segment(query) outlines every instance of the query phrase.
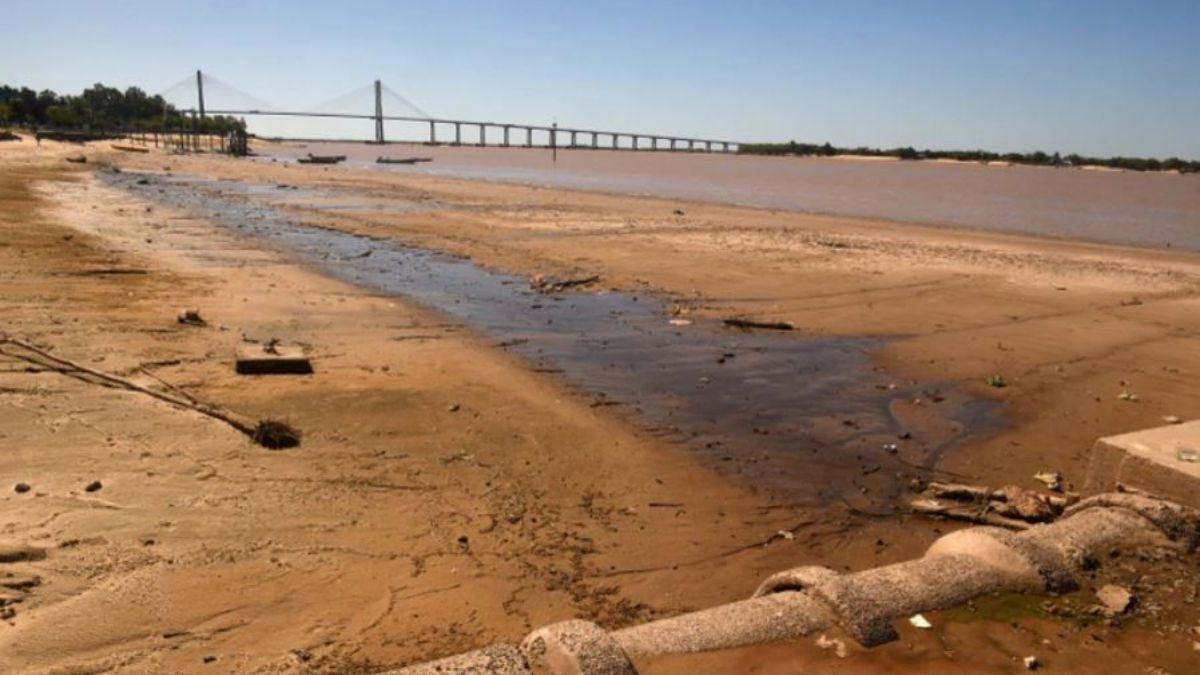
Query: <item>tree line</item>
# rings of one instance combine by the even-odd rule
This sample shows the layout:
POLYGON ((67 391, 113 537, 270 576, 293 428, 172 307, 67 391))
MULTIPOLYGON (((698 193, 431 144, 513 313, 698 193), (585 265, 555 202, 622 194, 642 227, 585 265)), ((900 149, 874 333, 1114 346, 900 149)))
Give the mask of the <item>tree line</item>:
POLYGON ((0 83, 0 126, 8 125, 101 133, 132 130, 137 131, 192 131, 223 134, 236 130, 245 131, 245 122, 229 116, 207 116, 202 119, 195 119, 168 103, 159 95, 150 96, 138 87, 130 87, 123 91, 98 83, 76 95, 60 95, 50 90, 36 91, 27 87, 18 88, 0 83))
POLYGON ((884 149, 864 147, 850 148, 835 147, 829 143, 819 144, 791 142, 785 143, 752 143, 739 145, 739 153, 759 155, 792 156, 820 156, 857 155, 877 157, 893 157, 904 160, 933 159, 948 159, 969 162, 1006 162, 1016 164, 1065 167, 1091 165, 1138 171, 1177 171, 1181 173, 1200 173, 1200 161, 1185 160, 1174 157, 1166 159, 1127 157, 1090 157, 1073 154, 1064 155, 1039 151, 1028 153, 999 153, 981 150, 917 150, 912 147, 884 149))

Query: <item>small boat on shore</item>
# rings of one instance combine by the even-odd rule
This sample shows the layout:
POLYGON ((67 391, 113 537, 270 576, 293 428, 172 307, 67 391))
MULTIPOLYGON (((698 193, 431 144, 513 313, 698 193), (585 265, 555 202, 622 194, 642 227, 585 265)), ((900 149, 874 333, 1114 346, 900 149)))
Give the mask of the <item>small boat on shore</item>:
POLYGON ((376 159, 376 164, 406 164, 410 165, 419 163, 432 162, 434 158, 428 157, 418 157, 396 158, 381 156, 376 159))
POLYGON ((310 153, 305 157, 297 158, 297 162, 304 164, 336 164, 346 160, 346 155, 314 155, 310 153))

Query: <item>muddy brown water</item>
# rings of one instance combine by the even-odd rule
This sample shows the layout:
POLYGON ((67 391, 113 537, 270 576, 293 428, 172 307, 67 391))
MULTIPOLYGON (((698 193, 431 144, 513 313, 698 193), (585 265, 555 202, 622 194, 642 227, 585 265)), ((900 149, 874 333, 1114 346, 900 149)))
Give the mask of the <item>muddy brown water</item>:
POLYGON ((554 162, 550 150, 534 148, 387 146, 327 142, 267 144, 261 148, 263 161, 292 161, 306 153, 347 155, 347 167, 691 200, 926 224, 941 224, 1003 232, 1200 251, 1200 174, 1184 175, 1023 166, 991 166, 974 163, 875 161, 803 157, 780 157, 596 150, 560 150, 554 162), (431 157, 434 161, 410 166, 374 164, 378 155, 431 157))
MULTIPOLYGON (((358 198, 306 190, 280 190, 276 186, 187 177, 105 173, 104 180, 149 199, 188 210, 212 222, 276 248, 335 277, 437 310, 593 396, 594 406, 611 406, 648 431, 661 435, 698 453, 706 461, 788 502, 817 504, 845 498, 893 499, 909 476, 928 472, 943 451, 966 436, 1001 425, 997 403, 970 399, 946 385, 900 383, 871 368, 870 352, 883 342, 860 337, 816 338, 790 332, 731 329, 719 321, 695 320, 687 326, 670 323, 670 299, 624 293, 582 291, 544 294, 533 289, 527 279, 480 266, 462 258, 305 224, 276 204, 343 209, 358 198), (896 403, 916 398, 938 400, 936 416, 955 431, 935 437, 908 426, 894 413, 896 403)), ((399 202, 392 209, 420 208, 399 202)))

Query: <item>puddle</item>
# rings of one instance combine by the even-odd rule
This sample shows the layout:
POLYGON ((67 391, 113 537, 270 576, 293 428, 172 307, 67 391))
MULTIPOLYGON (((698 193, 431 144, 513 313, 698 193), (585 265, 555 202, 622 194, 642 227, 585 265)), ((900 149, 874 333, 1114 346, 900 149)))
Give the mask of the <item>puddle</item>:
POLYGON ((303 203, 319 211, 324 203, 352 203, 358 197, 329 194, 183 176, 147 177, 128 174, 103 174, 105 180, 265 242, 340 279, 397 296, 440 311, 592 395, 596 405, 614 406, 638 425, 698 453, 703 460, 791 503, 825 503, 840 499, 889 501, 899 494, 906 479, 931 467, 946 448, 968 435, 999 425, 997 403, 969 399, 949 387, 902 385, 871 369, 869 355, 884 341, 866 338, 816 338, 775 331, 744 331, 700 318, 687 327, 670 324, 663 299, 622 293, 568 292, 546 296, 531 289, 526 279, 482 267, 461 258, 303 224, 277 205, 303 203), (914 399, 924 402, 913 415, 914 399))

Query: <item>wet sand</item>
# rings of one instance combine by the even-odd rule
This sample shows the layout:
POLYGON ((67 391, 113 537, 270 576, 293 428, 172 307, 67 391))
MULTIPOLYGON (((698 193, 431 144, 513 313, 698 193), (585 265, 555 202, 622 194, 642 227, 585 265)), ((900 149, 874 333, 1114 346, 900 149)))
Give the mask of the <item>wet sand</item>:
MULTIPOLYGON (((2 359, 0 435, 11 448, 2 472, 32 483, 31 493, 4 493, 5 537, 47 547, 46 559, 5 567, 42 578, 0 633, 4 669, 22 672, 83 663, 118 672, 367 672, 519 636, 530 626, 579 615, 610 627, 747 596, 767 573, 804 563, 854 570, 913 557, 950 524, 841 504, 799 506, 776 500, 665 438, 642 431, 618 407, 606 406, 441 315, 380 292, 321 275, 282 252, 181 210, 98 181, 60 158, 74 149, 0 146, 6 238, 3 255, 5 329, 91 366, 142 378, 144 370, 200 398, 255 415, 284 417, 306 432, 301 448, 272 453, 201 417, 2 359), (242 335, 300 341, 316 356, 316 375, 302 378, 240 378, 232 373, 231 350, 242 335), (173 323, 177 309, 196 305, 214 325, 198 330, 173 323)), ((792 322, 802 335, 882 339, 865 367, 898 387, 949 381, 975 398, 1002 401, 1010 426, 949 448, 934 469, 971 482, 1033 486, 1032 472, 1052 467, 1079 481, 1094 437, 1159 424, 1163 415, 1200 416, 1191 385, 1199 369, 1200 263, 1190 255, 663 200, 628 198, 335 168, 301 168, 200 157, 130 156, 91 150, 129 170, 178 173, 326 191, 334 202, 356 201, 362 208, 315 208, 304 200, 273 199, 299 222, 465 256, 484 267, 512 274, 600 275, 600 288, 660 297, 698 322, 736 315, 792 322), (996 391, 982 383, 995 372, 1011 384, 996 391), (1137 392, 1137 404, 1116 397, 1125 390, 1137 392)), ((908 673, 939 666, 975 672, 1002 672, 1029 649, 1041 649, 1065 673, 1101 658, 1124 667, 1175 667, 1190 654, 1195 574, 1124 628, 1056 620, 1037 607, 933 615, 937 631, 903 631, 904 640, 846 661, 908 673)), ((723 655, 743 671, 841 663, 809 646, 723 655)), ((892 404, 892 414, 936 433, 953 434, 936 391, 892 404)), ((1177 566, 1157 565, 1161 589, 1179 578, 1177 566)))

